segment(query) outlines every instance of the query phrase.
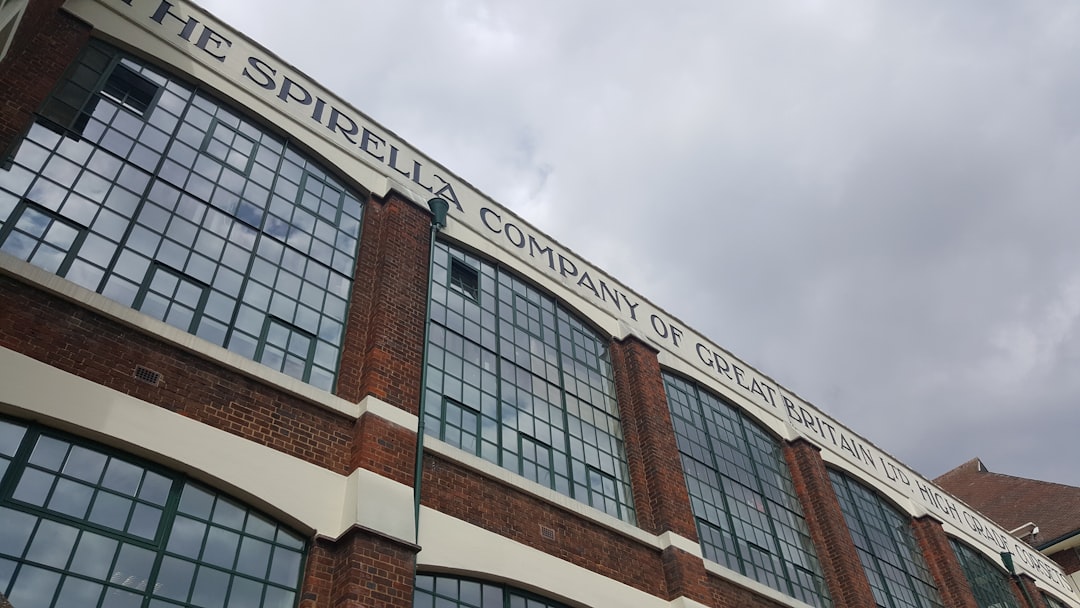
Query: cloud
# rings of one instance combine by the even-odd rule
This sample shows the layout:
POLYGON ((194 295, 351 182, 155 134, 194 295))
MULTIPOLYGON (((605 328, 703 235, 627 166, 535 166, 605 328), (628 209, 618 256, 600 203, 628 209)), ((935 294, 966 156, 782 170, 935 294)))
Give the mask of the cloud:
POLYGON ((267 12, 261 3, 217 0, 203 4, 549 234, 931 478, 977 455, 993 470, 1080 485, 1080 474, 1059 456, 1080 424, 1076 379, 1078 294, 1080 159, 1080 8, 1063 0, 1036 3, 932 2, 877 3, 824 0, 797 3, 645 2, 323 2, 314 17, 306 4, 283 3, 267 12))

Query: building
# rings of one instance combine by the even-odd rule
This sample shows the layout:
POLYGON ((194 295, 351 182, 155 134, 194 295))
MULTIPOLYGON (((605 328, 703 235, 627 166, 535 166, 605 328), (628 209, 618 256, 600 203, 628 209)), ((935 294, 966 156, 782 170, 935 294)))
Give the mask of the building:
POLYGON ((1080 595, 1060 567, 985 517, 539 231, 278 58, 191 3, 171 0, 1 0, 0 10, 0 376, 0 590, 14 606, 549 607, 1080 606, 1080 595), (444 227, 427 203, 444 200, 450 213, 444 227))
POLYGON ((975 458, 934 479, 935 483, 999 524, 1057 563, 1070 578, 1074 586, 1080 584, 1080 488, 1049 482, 1012 476, 989 471, 980 458, 975 458))

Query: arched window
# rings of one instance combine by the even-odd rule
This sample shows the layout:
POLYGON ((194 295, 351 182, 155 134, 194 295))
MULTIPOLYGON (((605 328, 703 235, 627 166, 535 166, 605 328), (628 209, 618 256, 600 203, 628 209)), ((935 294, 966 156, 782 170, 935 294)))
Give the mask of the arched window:
POLYGON ((805 520, 779 443, 751 419, 734 407, 684 379, 664 373, 667 396, 704 557, 814 606, 830 606, 831 602, 805 520))
POLYGON ((1006 574, 985 556, 968 546, 950 537, 950 542, 971 587, 979 608, 1019 608, 1006 574))
POLYGON ((544 599, 536 595, 508 587, 484 582, 444 575, 418 575, 416 575, 413 608, 566 608, 563 604, 544 599))
POLYGON ((220 606, 292 608, 296 603, 306 541, 272 520, 220 494, 165 471, 91 443, 9 419, 0 419, 0 590, 14 606, 133 608, 145 605, 156 607, 220 606))
POLYGON ((937 608, 942 606, 940 595, 932 580, 924 558, 913 535, 909 518, 893 507, 868 488, 837 471, 830 470, 829 475, 878 605, 885 608, 937 608))
POLYGON ((620 423, 606 342, 555 300, 520 278, 487 261, 443 243, 436 243, 432 285, 430 340, 426 352, 425 429, 428 434, 631 523, 635 520, 620 423))
POLYGON ((362 206, 355 194, 286 141, 237 114, 207 94, 124 55, 100 42, 92 41, 41 109, 41 117, 22 141, 10 167, 0 170, 0 250, 179 328, 325 390, 331 390, 335 382, 359 236, 362 206))
POLYGON ((1043 592, 1042 596, 1048 607, 1049 608, 1068 608, 1066 604, 1055 598, 1043 592))

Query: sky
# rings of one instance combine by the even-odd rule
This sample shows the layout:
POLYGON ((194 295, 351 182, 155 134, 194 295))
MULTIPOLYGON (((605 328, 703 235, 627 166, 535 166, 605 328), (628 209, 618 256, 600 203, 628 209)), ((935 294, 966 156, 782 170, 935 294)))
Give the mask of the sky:
POLYGON ((930 479, 976 456, 992 471, 1080 486, 1075 447, 1080 424, 1080 209, 1080 5, 1072 1, 926 0, 673 1, 320 0, 316 2, 201 0, 200 5, 319 82, 453 172, 682 321, 930 479))

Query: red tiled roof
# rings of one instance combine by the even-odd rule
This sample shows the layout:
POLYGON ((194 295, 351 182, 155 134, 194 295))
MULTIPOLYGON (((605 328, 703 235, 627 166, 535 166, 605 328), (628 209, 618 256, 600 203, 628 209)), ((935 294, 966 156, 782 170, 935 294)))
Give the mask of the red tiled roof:
POLYGON ((979 458, 975 458, 934 479, 935 483, 1008 530, 1012 530, 1032 521, 1039 527, 1039 535, 1035 538, 1031 538, 1030 527, 1017 531, 1018 536, 1037 548, 1080 532, 1080 488, 1061 484, 1030 479, 990 472, 979 458))

